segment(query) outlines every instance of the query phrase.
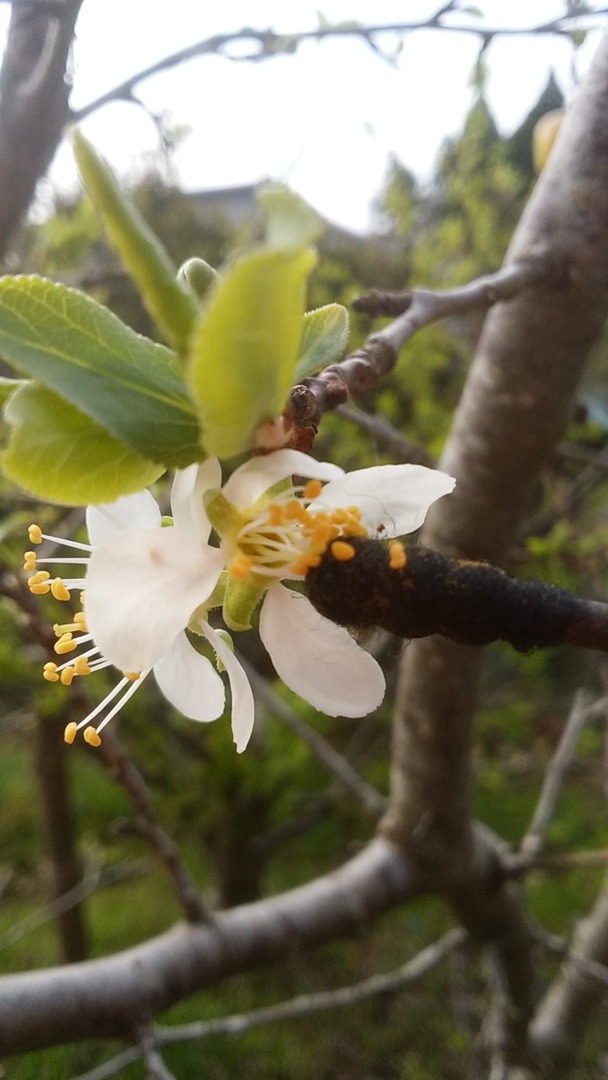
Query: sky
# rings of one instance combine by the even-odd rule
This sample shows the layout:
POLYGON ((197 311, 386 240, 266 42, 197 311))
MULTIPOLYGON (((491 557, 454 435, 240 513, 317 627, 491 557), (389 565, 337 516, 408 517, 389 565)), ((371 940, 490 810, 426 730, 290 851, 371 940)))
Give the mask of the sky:
MULTIPOLYGON (((386 63, 362 41, 346 39, 304 44, 295 55, 279 56, 260 64, 205 55, 140 83, 136 93, 152 113, 163 113, 172 123, 189 129, 174 158, 178 180, 188 191, 274 179, 290 184, 331 220, 360 232, 369 227, 371 202, 380 188, 391 154, 423 178, 431 173, 433 161, 445 137, 458 133, 472 100, 471 75, 479 47, 476 36, 433 30, 407 34, 393 64, 386 63)), ((78 20, 73 62, 72 107, 81 108, 125 78, 168 54, 213 34, 240 30, 246 26, 285 33, 316 28, 319 9, 330 24, 346 20, 382 23, 424 20, 440 7, 440 0, 316 0, 227 0, 221 5, 181 0, 85 0, 78 20)), ((538 98, 553 68, 566 95, 573 93, 572 50, 564 39, 528 35, 496 39, 487 51, 487 96, 501 132, 512 132, 538 98)), ((122 174, 138 175, 146 156, 158 146, 158 132, 149 114, 137 104, 113 102, 84 120, 83 131, 122 174)), ((481 22, 491 26, 534 26, 564 12, 565 0, 476 0, 484 20, 458 17, 458 22, 481 22)), ((66 145, 58 153, 50 175, 52 183, 64 188, 75 184, 75 171, 66 145)), ((577 60, 581 72, 587 67, 599 35, 590 35, 577 60)), ((384 48, 396 52, 397 38, 390 34, 378 39, 384 48)), ((8 4, 0 8, 0 35, 8 22, 8 4)))

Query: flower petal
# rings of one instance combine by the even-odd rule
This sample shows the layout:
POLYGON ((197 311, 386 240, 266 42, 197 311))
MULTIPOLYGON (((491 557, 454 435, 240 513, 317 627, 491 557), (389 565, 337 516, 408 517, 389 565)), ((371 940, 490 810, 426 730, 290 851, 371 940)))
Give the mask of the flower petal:
POLYGON ((269 653, 278 675, 290 688, 320 711, 331 716, 357 717, 368 714, 380 704, 384 696, 385 682, 381 668, 373 657, 360 648, 345 628, 336 625, 317 613, 307 598, 276 583, 268 591, 262 606, 259 623, 260 637, 269 653))
POLYGON ((206 490, 221 487, 221 467, 217 458, 211 457, 199 464, 194 464, 183 470, 176 472, 171 491, 171 503, 174 526, 197 537, 201 543, 207 543, 211 530, 211 526, 203 506, 203 494, 206 490))
POLYGON ((173 643, 154 666, 154 675, 164 697, 181 713, 189 719, 204 722, 213 721, 223 714, 225 703, 225 693, 223 681, 211 662, 196 651, 184 633, 180 631, 173 643))
POLYGON ((254 699, 250 684, 243 667, 227 644, 213 629, 209 624, 201 620, 199 624, 201 632, 208 640, 217 654, 227 672, 230 684, 232 700, 232 715, 231 719, 233 736, 237 752, 241 753, 246 749, 253 730, 255 715, 254 699))
POLYGON ((432 503, 442 496, 451 492, 456 482, 453 478, 440 471, 413 464, 375 466, 351 472, 325 485, 318 500, 311 506, 311 510, 343 507, 355 504, 360 509, 362 525, 373 531, 380 530, 385 537, 399 536, 413 531, 421 526, 432 503))
POLYGON ((86 525, 90 542, 94 547, 104 543, 112 537, 129 528, 135 527, 146 528, 160 528, 161 516, 157 502, 148 490, 120 497, 113 503, 86 507, 86 525))
POLYGON ((257 456, 249 459, 234 472, 223 487, 223 495, 237 507, 244 508, 251 505, 269 488, 282 479, 289 478, 294 474, 309 478, 327 481, 343 476, 343 470, 333 464, 318 461, 299 451, 282 449, 263 456, 257 456))
POLYGON ((224 563, 223 554, 217 549, 203 546, 195 539, 174 528, 153 530, 129 529, 94 550, 89 563, 85 586, 85 617, 88 630, 106 659, 123 671, 141 671, 153 666, 171 645, 179 631, 185 628, 196 608, 206 600, 214 588, 224 563))

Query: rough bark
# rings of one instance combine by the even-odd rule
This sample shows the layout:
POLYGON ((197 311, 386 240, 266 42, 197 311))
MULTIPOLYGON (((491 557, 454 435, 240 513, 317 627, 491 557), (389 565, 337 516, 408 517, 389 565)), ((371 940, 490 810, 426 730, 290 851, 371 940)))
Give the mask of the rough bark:
POLYGON ((0 74, 0 224, 0 257, 5 254, 12 235, 32 201, 38 181, 44 174, 53 158, 69 115, 68 102, 70 87, 65 73, 76 20, 82 0, 53 0, 46 11, 44 4, 13 3, 8 37, 0 74))

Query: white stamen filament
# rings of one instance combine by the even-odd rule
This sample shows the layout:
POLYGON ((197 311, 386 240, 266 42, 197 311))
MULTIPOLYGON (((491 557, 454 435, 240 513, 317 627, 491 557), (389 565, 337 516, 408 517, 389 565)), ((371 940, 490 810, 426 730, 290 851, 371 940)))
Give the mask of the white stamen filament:
POLYGON ((110 711, 106 717, 97 725, 96 730, 99 733, 113 717, 117 714, 139 687, 146 676, 150 670, 142 672, 137 680, 130 679, 125 676, 120 680, 97 706, 82 720, 77 725, 76 730, 79 730, 87 725, 104 710, 109 703, 128 685, 129 689, 124 694, 120 700, 110 711))

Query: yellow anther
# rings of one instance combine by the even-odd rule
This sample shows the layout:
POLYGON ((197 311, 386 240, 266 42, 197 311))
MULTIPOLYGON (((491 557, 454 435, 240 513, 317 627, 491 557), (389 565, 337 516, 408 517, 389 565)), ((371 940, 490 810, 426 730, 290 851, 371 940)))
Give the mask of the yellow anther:
POLYGON ((61 671, 60 678, 62 685, 66 686, 70 686, 73 680, 75 674, 75 670, 73 666, 68 666, 61 671))
POLYGON ((326 546, 330 539, 335 538, 338 534, 337 528, 332 526, 324 519, 319 521, 315 521, 312 530, 312 540, 314 544, 319 544, 326 546))
POLYGON ((86 656, 81 656, 76 658, 73 665, 75 675, 82 676, 90 674, 90 670, 86 656))
POLYGON ((51 592, 54 598, 59 601, 66 601, 70 600, 70 595, 61 578, 55 578, 51 585, 51 592))
POLYGON ((84 611, 79 611, 74 614, 73 619, 74 623, 82 624, 83 630, 86 624, 85 619, 85 615, 84 611))
POLYGON ((74 722, 70 722, 64 730, 64 740, 67 744, 71 745, 74 741, 77 731, 77 724, 74 722))
POLYGON ((302 554, 289 568, 290 572, 297 575, 305 575, 310 568, 318 566, 321 560, 321 556, 318 554, 309 553, 311 554, 302 554))
POLYGON ((39 526, 35 524, 31 524, 28 528, 28 537, 31 543, 38 545, 42 542, 42 535, 41 530, 39 526))
POLYGON ((338 561, 347 561, 353 558, 356 553, 352 545, 340 540, 336 540, 331 543, 330 548, 332 556, 338 561))
POLYGON ((94 747, 98 747, 101 743, 101 738, 96 730, 91 725, 85 729, 83 736, 84 740, 91 746, 94 747))
POLYGON ((389 568, 396 570, 401 569, 406 565, 407 559, 406 551, 404 545, 399 540, 392 540, 389 544, 388 548, 389 560, 389 568))
POLYGON ((283 524, 284 519, 282 506, 275 504, 271 504, 268 506, 267 513, 268 523, 272 526, 278 527, 283 524))
POLYGON ((28 587, 30 591, 34 595, 44 595, 50 593, 50 584, 43 582, 34 582, 32 585, 31 578, 28 582, 28 587))
POLYGON ((347 522, 341 527, 341 531, 345 536, 360 537, 367 537, 367 531, 365 527, 358 522, 347 522))
POLYGON ((63 635, 54 645, 54 651, 59 655, 63 655, 73 651, 77 648, 77 642, 74 641, 71 634, 68 633, 63 635))
POLYGON ((74 620, 72 623, 58 624, 53 624, 53 631, 57 637, 61 637, 63 634, 76 632, 81 633, 85 629, 82 622, 74 620))
POLYGON ((124 677, 133 682, 137 681, 140 678, 141 672, 123 672, 124 677))
POLYGON ((43 678, 47 681, 51 682, 55 682, 59 681, 60 676, 57 672, 57 664, 53 662, 47 662, 43 668, 43 678))
POLYGON ((322 485, 320 481, 316 479, 311 479, 305 484, 303 495, 306 500, 312 500, 316 498, 320 495, 322 489, 322 485))
POLYGON ((297 499, 293 499, 286 502, 283 509, 285 521, 286 520, 300 521, 302 523, 307 523, 309 519, 306 511, 301 502, 297 499))
POLYGON ((36 570, 36 553, 33 551, 26 551, 24 554, 24 560, 23 571, 30 573, 36 570))
POLYGON ((252 558, 241 551, 235 555, 227 566, 227 571, 229 575, 237 580, 244 580, 251 571, 252 563, 252 558))
POLYGON ((43 570, 39 570, 28 579, 28 586, 39 584, 49 580, 51 576, 49 571, 43 570))
POLYGON ((337 524, 342 524, 348 522, 352 519, 353 515, 346 509, 340 508, 336 508, 331 515, 332 521, 337 524))

